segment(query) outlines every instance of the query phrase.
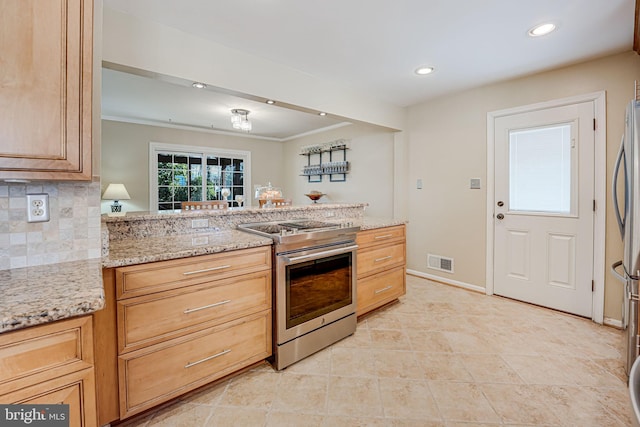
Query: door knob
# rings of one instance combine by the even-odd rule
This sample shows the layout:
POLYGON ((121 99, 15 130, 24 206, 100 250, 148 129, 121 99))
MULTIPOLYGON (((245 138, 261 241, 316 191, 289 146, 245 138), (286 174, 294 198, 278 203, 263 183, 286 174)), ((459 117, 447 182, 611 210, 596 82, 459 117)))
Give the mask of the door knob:
POLYGON ((498 201, 497 204, 497 206, 502 207, 504 206, 504 202, 502 201, 498 201))
POLYGON ((502 220, 504 219, 504 215, 501 213, 499 215, 498 213, 496 217, 498 220, 502 220))

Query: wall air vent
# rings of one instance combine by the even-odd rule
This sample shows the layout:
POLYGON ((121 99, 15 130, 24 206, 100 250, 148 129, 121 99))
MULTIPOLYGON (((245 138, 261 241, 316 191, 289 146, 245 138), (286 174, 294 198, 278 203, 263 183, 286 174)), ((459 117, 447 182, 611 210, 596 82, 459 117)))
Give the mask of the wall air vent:
POLYGON ((428 254, 427 259, 427 266, 428 268, 446 272, 450 273, 454 273, 454 260, 451 258, 440 256, 438 255, 428 254))

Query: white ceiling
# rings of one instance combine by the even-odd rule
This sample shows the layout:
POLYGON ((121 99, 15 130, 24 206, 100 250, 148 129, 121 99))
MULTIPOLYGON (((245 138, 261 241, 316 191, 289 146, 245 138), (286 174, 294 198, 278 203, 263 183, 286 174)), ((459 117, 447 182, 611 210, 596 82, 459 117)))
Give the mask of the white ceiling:
MULTIPOLYGON (((154 21, 272 61, 351 88, 383 101, 402 106, 409 106, 443 95, 481 85, 531 74, 632 49, 634 17, 634 0, 311 0, 135 0, 103 0, 106 7, 154 21), (526 32, 535 25, 550 21, 559 27, 553 34, 533 39, 526 32), (421 65, 433 66, 437 70, 429 76, 415 76, 414 69, 421 65)), ((221 118, 215 119, 215 112, 220 111, 228 122, 230 107, 278 112, 271 117, 264 116, 264 125, 271 123, 275 129, 261 128, 256 114, 253 134, 283 139, 326 125, 334 125, 340 121, 317 123, 318 116, 293 112, 315 122, 285 131, 286 125, 274 126, 275 121, 290 122, 284 110, 258 103, 245 107, 228 98, 211 101, 185 84, 181 96, 177 87, 166 89, 167 82, 148 82, 143 85, 156 92, 153 96, 136 89, 141 95, 135 101, 131 84, 137 84, 112 71, 105 73, 103 114, 117 116, 135 115, 145 111, 149 120, 176 121, 201 127, 222 126, 221 118), (169 89, 168 106, 155 97, 169 89), (203 120, 194 120, 203 111, 207 112, 203 120)))

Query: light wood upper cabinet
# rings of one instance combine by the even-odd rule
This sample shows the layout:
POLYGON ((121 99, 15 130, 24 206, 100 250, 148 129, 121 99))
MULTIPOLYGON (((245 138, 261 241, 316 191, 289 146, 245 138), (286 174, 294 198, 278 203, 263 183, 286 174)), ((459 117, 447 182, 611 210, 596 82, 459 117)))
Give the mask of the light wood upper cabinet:
POLYGON ((55 180, 91 180, 91 132, 93 0, 1 0, 0 6, 0 100, 0 179, 55 180))

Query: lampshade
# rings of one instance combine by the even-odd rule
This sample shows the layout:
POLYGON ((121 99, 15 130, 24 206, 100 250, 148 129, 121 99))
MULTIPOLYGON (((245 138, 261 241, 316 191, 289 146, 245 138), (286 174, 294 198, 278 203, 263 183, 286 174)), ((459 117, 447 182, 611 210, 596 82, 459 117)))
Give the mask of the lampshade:
POLYGON ((111 183, 113 184, 109 184, 102 197, 103 200, 129 200, 130 196, 125 187, 124 184, 117 184, 111 183))

